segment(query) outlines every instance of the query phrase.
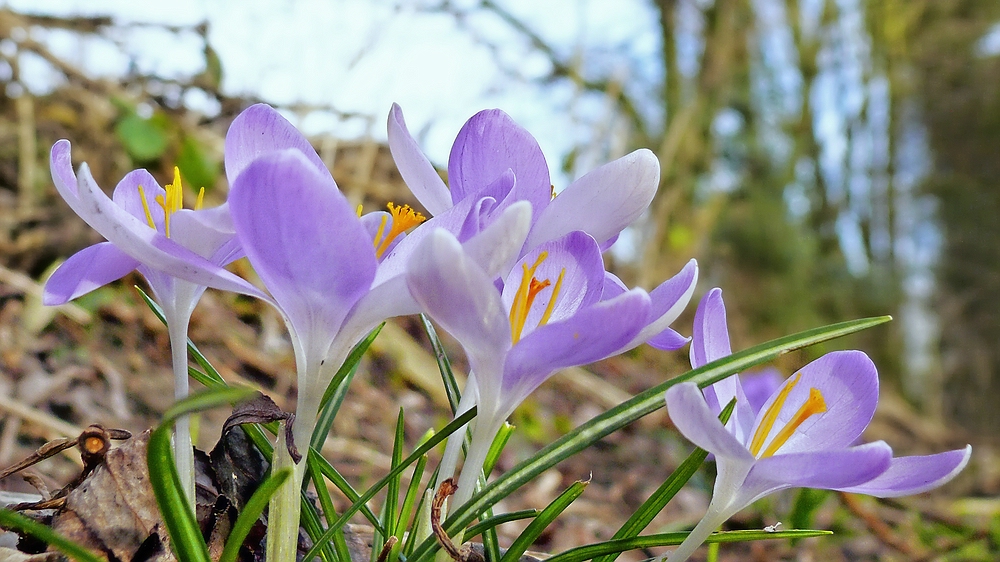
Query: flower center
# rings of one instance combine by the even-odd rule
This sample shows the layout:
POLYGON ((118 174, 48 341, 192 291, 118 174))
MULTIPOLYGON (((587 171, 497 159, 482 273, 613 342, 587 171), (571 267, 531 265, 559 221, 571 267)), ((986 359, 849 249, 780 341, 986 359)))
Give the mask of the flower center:
MULTIPOLYGON (((512 343, 516 344, 520 339, 534 300, 541 291, 552 284, 550 280, 538 280, 535 276, 535 272, 548 256, 548 252, 542 251, 534 263, 529 267, 526 262, 521 264, 523 273, 520 285, 515 294, 510 313, 510 319, 512 338, 512 343)), ((565 267, 560 273, 552 290, 552 294, 539 322, 538 327, 546 324, 552 314, 561 286, 565 273, 565 267)))
MULTIPOLYGON (((165 236, 170 238, 170 223, 171 215, 183 208, 183 189, 179 169, 175 165, 173 183, 164 186, 165 195, 157 195, 155 201, 163 211, 164 215, 165 236)), ((156 230, 156 226, 154 221, 142 186, 138 184, 138 190, 147 222, 150 227, 156 230)), ((194 209, 199 210, 203 207, 204 193, 204 186, 199 192, 194 209)))
MULTIPOLYGON (((396 238, 407 230, 424 222, 427 219, 422 214, 414 210, 408 205, 396 206, 393 202, 388 202, 387 207, 392 217, 392 224, 388 233, 384 232, 388 220, 388 216, 384 216, 374 238, 373 243, 377 258, 380 259, 392 242, 396 238)), ((359 207, 359 217, 360 215, 360 205, 359 207)))
POLYGON ((789 394, 798 383, 801 377, 801 373, 797 373, 782 389, 779 394, 766 412, 753 436, 749 450, 756 458, 766 458, 774 455, 780 447, 784 445, 802 423, 812 416, 828 411, 820 389, 810 388, 809 396, 792 417, 771 441, 763 453, 758 455, 780 412, 789 394))

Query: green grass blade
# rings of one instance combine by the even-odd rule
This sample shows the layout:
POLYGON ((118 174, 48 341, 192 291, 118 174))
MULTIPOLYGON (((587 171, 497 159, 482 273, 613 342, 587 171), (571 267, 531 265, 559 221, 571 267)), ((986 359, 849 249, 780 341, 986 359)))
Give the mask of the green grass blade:
POLYGON ((529 546, 535 542, 551 523, 559 515, 584 492, 589 482, 577 481, 569 487, 538 514, 518 537, 514 541, 500 560, 500 562, 514 562, 520 559, 529 546))
MULTIPOLYGON (((322 475, 332 483, 352 502, 357 503, 360 499, 360 495, 342 475, 316 450, 312 449, 309 458, 315 462, 322 475)), ((378 517, 363 503, 359 509, 365 517, 379 532, 383 532, 384 530, 378 517)))
POLYGON ((493 441, 485 459, 483 467, 483 474, 488 477, 492 472, 495 466, 514 431, 515 427, 507 422, 504 422, 493 441))
MULTIPOLYGON (((473 519, 487 507, 493 505, 559 462, 580 451, 613 432, 664 406, 664 394, 667 389, 680 382, 693 381, 704 387, 733 374, 775 359, 784 353, 854 333, 890 321, 890 317, 885 316, 844 322, 802 332, 767 342, 712 362, 647 390, 586 422, 501 476, 453 513, 444 524, 445 531, 452 536, 459 529, 469 525, 473 519)), ((409 562, 419 562, 438 549, 437 543, 431 538, 425 540, 413 551, 409 562)))
POLYGON ((463 536, 467 539, 470 539, 481 534, 488 529, 494 528, 504 523, 536 517, 540 512, 536 509, 526 509, 499 515, 483 520, 467 529, 463 536))
POLYGON ((420 491, 420 485, 428 460, 427 455, 423 455, 417 462, 411 477, 405 496, 401 505, 396 527, 392 532, 394 536, 403 537, 408 524, 414 512, 420 491))
MULTIPOLYGON (((387 487, 387 493, 385 502, 384 521, 384 527, 387 533, 397 528, 397 512, 399 501, 401 473, 389 480, 387 487)), ((404 443, 404 410, 400 408, 395 429, 393 448, 391 456, 391 469, 398 467, 402 460, 404 443)), ((388 539, 388 535, 383 538, 388 539)))
MULTIPOLYGON (((708 456, 708 452, 697 447, 671 474, 664 482, 632 515, 613 536, 611 540, 625 539, 635 537, 645 529, 653 519, 676 494, 682 489, 703 463, 708 456)), ((721 412, 719 417, 723 424, 727 423, 737 403, 734 398, 721 412)), ((619 555, 614 554, 595 559, 595 562, 613 562, 619 555)))
POLYGON ((429 318, 425 315, 421 313, 420 318, 430 341, 444 384, 449 403, 453 414, 457 411, 458 406, 461 396, 461 392, 459 388, 446 353, 434 327, 429 318))
MULTIPOLYGON (((337 519, 338 515, 321 470, 317 461, 321 457, 311 453, 307 458, 307 468, 309 476, 313 481, 317 496, 319 500, 325 519, 328 523, 337 519)), ((347 546, 345 537, 342 532, 334 533, 332 544, 339 560, 350 560, 350 553, 347 546)), ((313 538, 317 538, 322 534, 320 532, 313 538)))
MULTIPOLYGON (((615 540, 572 548, 546 559, 546 562, 581 562, 602 556, 621 553, 630 550, 679 545, 687 536, 688 532, 676 532, 641 536, 628 539, 615 540)), ((749 530, 747 531, 727 531, 714 533, 705 540, 706 544, 718 544, 775 539, 798 539, 834 534, 830 531, 818 530, 795 530, 772 532, 749 530)))
POLYGON ((258 487, 237 517, 218 562, 236 562, 242 544, 279 486, 285 482, 291 475, 290 469, 285 469, 270 476, 258 487))
POLYGON ((48 526, 37 522, 16 512, 0 508, 0 527, 8 529, 15 529, 33 537, 55 548, 70 558, 78 562, 103 562, 104 558, 95 554, 58 533, 48 526))
POLYGON ((327 387, 321 400, 319 415, 311 437, 310 446, 320 451, 329 433, 335 418, 343 402, 352 381, 356 374, 362 358, 384 326, 383 322, 368 334, 365 338, 355 345, 327 387))
POLYGON ((311 560, 317 553, 319 548, 332 538, 333 533, 343 526, 361 507, 384 487, 385 487, 390 479, 396 476, 454 432, 470 421, 477 413, 477 408, 473 408, 453 420, 419 446, 397 466, 360 496, 344 514, 326 530, 324 534, 315 541, 314 545, 306 554, 304 561, 311 560))

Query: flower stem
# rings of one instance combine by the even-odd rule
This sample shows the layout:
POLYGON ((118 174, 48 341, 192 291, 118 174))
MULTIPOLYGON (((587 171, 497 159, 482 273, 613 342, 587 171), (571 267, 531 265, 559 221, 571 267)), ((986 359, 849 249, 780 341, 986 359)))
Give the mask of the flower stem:
POLYGON ((270 500, 267 533, 266 561, 271 562, 295 561, 297 555, 299 528, 301 487, 304 479, 306 466, 305 457, 296 464, 290 454, 286 443, 284 426, 285 422, 280 423, 272 463, 272 473, 287 468, 292 469, 292 475, 279 488, 270 500))
MULTIPOLYGON (((190 415, 183 415, 175 423, 175 429, 173 442, 175 463, 182 487, 191 506, 195 507, 195 476, 193 447, 190 426, 190 415)), ((188 363, 187 346, 188 316, 178 313, 175 318, 168 318, 168 332, 170 341, 175 388, 175 400, 185 399, 189 393, 188 363)))
POLYGON ((711 533, 717 529, 728 519, 731 514, 724 511, 715 511, 710 504, 708 512, 690 533, 686 539, 681 543, 677 549, 667 555, 666 562, 683 562, 689 558, 699 546, 701 546, 711 533))

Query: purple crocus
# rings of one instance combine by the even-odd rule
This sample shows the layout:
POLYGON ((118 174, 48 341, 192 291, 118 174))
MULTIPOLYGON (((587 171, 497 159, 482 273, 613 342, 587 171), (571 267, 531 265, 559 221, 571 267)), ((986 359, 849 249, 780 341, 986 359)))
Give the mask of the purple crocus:
MULTIPOLYGON (((874 415, 878 397, 878 379, 874 363, 861 351, 831 352, 805 366, 778 388, 756 413, 743 393, 738 378, 733 376, 702 391, 693 383, 679 383, 666 392, 666 404, 677 429, 693 443, 715 455, 718 474, 708 512, 682 544, 667 558, 671 562, 685 561, 702 542, 727 519, 760 498, 778 490, 795 487, 821 488, 886 497, 919 493, 940 486, 954 477, 968 462, 972 447, 932 455, 893 458, 891 448, 882 441, 855 445, 874 415), (736 408, 726 427, 718 419, 719 407, 736 398, 736 408)), ((697 367, 730 354, 721 290, 715 289, 704 297, 698 308, 692 343, 692 365, 697 367)))
MULTIPOLYGON (((477 405, 478 415, 470 449, 458 483, 455 504, 460 505, 471 496, 479 470, 495 433, 518 404, 558 369, 593 362, 633 347, 657 335, 680 314, 693 292, 698 269, 693 261, 676 276, 649 294, 640 289, 622 291, 616 284, 608 283, 598 242, 584 232, 572 232, 538 246, 522 256, 502 281, 482 270, 448 231, 436 230, 428 234, 411 259, 407 276, 412 296, 430 316, 460 341, 470 360, 471 372, 463 400, 462 409, 477 405)), ((454 468, 451 456, 457 457, 457 449, 450 443, 441 467, 446 476, 454 468)))
MULTIPOLYGON (((407 289, 404 264, 413 244, 406 244, 406 228, 420 220, 404 207, 390 207, 390 213, 374 213, 361 218, 339 189, 332 176, 308 142, 272 108, 258 104, 244 111, 232 124, 226 143, 242 150, 226 155, 227 172, 235 178, 229 198, 233 222, 249 261, 270 293, 268 300, 281 312, 291 335, 298 375, 298 399, 292 433, 298 445, 309 444, 323 393, 352 347, 385 318, 421 311, 407 289)), ((531 206, 524 202, 509 206, 490 226, 469 234, 464 247, 477 265, 497 275, 502 264, 512 261, 522 244, 530 223, 531 206)), ((272 499, 272 513, 281 514, 269 528, 269 550, 276 549, 270 559, 286 559, 294 553, 298 495, 306 463, 291 463, 294 478, 272 499)), ((423 226, 411 232, 416 238, 423 226)))
POLYGON ((442 218, 434 225, 444 228, 462 240, 462 229, 487 224, 502 210, 517 201, 528 201, 532 207, 532 226, 520 255, 544 243, 578 230, 590 235, 604 248, 608 247, 625 227, 637 219, 650 204, 658 186, 660 173, 658 160, 650 150, 640 149, 594 170, 573 182, 555 197, 547 163, 536 140, 504 112, 497 109, 481 111, 468 120, 460 131, 453 145, 448 162, 449 190, 407 130, 400 107, 394 104, 388 117, 388 139, 392 155, 402 176, 414 195, 431 215, 442 218))
MULTIPOLYGON (((202 210, 200 194, 194 210, 183 208, 183 192, 179 170, 175 168, 173 182, 164 188, 145 170, 135 170, 126 175, 115 188, 112 198, 108 198, 94 180, 86 163, 80 165, 79 176, 73 172, 69 142, 61 139, 52 146, 50 164, 53 181, 59 193, 75 212, 108 240, 80 250, 58 267, 46 282, 42 301, 48 305, 62 304, 137 270, 147 281, 166 318, 171 345, 176 397, 180 399, 188 395, 186 337, 191 313, 207 286, 258 296, 263 294, 246 281, 224 269, 225 265, 242 256, 226 205, 202 210)), ((179 473, 189 499, 194 497, 193 458, 187 417, 181 417, 176 424, 175 453, 179 473)))

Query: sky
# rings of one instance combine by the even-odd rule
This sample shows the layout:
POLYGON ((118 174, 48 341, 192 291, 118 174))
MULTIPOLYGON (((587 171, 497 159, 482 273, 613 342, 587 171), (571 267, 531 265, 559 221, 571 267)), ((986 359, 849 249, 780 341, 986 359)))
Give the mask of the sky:
MULTIPOLYGON (((203 68, 202 41, 195 33, 166 31, 161 25, 190 27, 204 21, 209 24, 209 42, 223 63, 223 90, 229 94, 252 94, 275 104, 330 106, 342 113, 364 116, 349 118, 318 110, 307 116, 286 115, 307 134, 331 133, 340 138, 385 137, 385 118, 393 101, 402 106, 409 128, 419 139, 433 162, 444 166, 452 141, 464 121, 481 108, 501 107, 537 137, 559 186, 572 178, 560 172, 560 157, 584 139, 594 124, 610 113, 603 101, 578 94, 570 84, 541 87, 531 81, 551 70, 548 61, 495 16, 475 11, 463 18, 430 9, 427 1, 305 0, 172 0, 168 2, 140 2, 117 0, 9 0, 4 4, 19 11, 63 15, 112 15, 119 25, 109 34, 119 45, 62 31, 33 32, 60 56, 96 75, 120 75, 132 65, 167 76, 195 74, 203 68), (495 55, 485 42, 503 46, 495 55)), ((616 2, 559 0, 545 3, 517 0, 505 4, 568 55, 586 49, 623 49, 631 57, 618 69, 625 80, 634 72, 655 73, 657 69, 633 68, 635 60, 647 60, 660 48, 654 21, 645 2, 634 0, 616 2), (570 15, 553 19, 552 12, 570 15)), ((38 65, 38 79, 29 87, 43 91, 53 76, 38 65)), ((213 105, 193 94, 185 102, 210 114, 213 105)), ((468 10, 475 2, 453 1, 457 10, 468 10)))

